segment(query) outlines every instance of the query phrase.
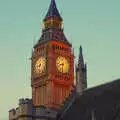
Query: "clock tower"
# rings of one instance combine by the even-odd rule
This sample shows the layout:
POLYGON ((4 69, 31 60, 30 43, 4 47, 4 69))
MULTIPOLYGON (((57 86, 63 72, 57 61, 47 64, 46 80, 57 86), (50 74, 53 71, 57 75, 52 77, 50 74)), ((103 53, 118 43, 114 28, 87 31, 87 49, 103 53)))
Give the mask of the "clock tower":
POLYGON ((31 60, 31 79, 32 95, 33 105, 36 106, 43 106, 55 108, 59 108, 61 104, 62 104, 64 100, 69 94, 73 86, 74 82, 74 55, 72 51, 72 46, 66 38, 63 31, 62 22, 63 20, 59 13, 59 12, 56 6, 55 0, 51 0, 51 3, 47 13, 43 21, 44 27, 42 30, 42 33, 40 38, 36 44, 35 45, 33 49, 31 60))

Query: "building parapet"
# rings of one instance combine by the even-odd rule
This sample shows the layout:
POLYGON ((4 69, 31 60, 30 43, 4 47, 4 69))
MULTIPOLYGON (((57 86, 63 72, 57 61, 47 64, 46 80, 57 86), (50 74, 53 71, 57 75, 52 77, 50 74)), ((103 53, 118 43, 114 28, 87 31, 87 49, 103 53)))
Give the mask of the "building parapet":
POLYGON ((32 104, 32 100, 27 98, 25 99, 20 99, 19 102, 19 106, 15 109, 13 109, 9 110, 9 120, 13 120, 16 119, 21 116, 28 116, 32 115, 32 106, 33 108, 32 104))

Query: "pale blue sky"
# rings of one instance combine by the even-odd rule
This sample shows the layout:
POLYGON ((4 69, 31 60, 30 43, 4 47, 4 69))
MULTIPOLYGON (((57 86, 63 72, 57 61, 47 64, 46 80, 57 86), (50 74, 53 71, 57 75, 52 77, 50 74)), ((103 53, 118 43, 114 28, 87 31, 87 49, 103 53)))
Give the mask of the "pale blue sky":
MULTIPOLYGON (((64 25, 65 33, 70 42, 72 42, 75 50, 75 54, 77 59, 78 50, 80 43, 83 47, 84 55, 86 61, 88 65, 88 83, 89 87, 97 85, 102 83, 107 82, 120 77, 120 0, 70 0, 57 0, 57 5, 63 17, 64 21, 64 25)), ((8 111, 10 108, 17 107, 18 99, 22 97, 31 97, 30 78, 30 62, 29 58, 31 57, 31 51, 32 47, 38 39, 41 33, 42 21, 45 15, 49 5, 50 0, 0 0, 0 74, 0 107, 0 116, 1 120, 8 120, 8 111)))

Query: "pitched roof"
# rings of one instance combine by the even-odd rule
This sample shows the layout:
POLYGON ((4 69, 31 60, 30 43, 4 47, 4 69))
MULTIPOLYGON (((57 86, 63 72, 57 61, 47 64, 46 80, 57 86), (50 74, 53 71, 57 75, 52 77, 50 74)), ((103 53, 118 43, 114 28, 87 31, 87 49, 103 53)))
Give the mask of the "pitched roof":
POLYGON ((120 105, 120 95, 119 97, 120 91, 120 79, 118 79, 111 82, 97 86, 93 88, 86 89, 82 94, 78 95, 74 94, 75 96, 72 98, 76 98, 71 102, 69 102, 69 107, 66 111, 66 109, 61 109, 61 111, 59 112, 56 120, 74 120, 74 118, 77 118, 82 119, 86 118, 86 120, 89 120, 85 117, 90 117, 86 115, 91 115, 92 110, 95 109, 98 115, 96 116, 98 117, 103 115, 106 118, 113 117, 115 113, 112 112, 116 110, 116 109, 112 107, 114 107, 120 105), (88 111, 89 109, 89 113, 87 113, 88 111))
POLYGON ((60 15, 56 5, 55 0, 51 0, 51 3, 47 13, 44 20, 46 20, 47 18, 54 17, 58 17, 61 21, 62 19, 62 17, 60 15))

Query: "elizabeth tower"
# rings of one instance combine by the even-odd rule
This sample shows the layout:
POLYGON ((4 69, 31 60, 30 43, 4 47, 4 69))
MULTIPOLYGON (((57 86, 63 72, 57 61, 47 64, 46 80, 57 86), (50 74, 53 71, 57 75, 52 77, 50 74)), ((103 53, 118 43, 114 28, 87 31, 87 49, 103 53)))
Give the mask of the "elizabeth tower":
POLYGON ((51 3, 47 13, 43 21, 44 27, 42 30, 42 33, 40 38, 36 44, 35 45, 33 49, 31 60, 31 79, 32 93, 33 105, 36 106, 44 106, 48 107, 59 108, 62 103, 64 100, 69 94, 73 86, 74 82, 74 55, 72 51, 72 46, 68 41, 65 36, 63 31, 62 22, 63 21, 56 6, 55 0, 51 0, 51 3))

